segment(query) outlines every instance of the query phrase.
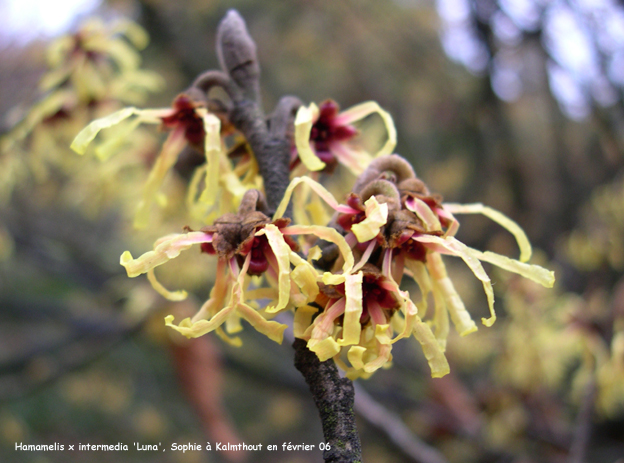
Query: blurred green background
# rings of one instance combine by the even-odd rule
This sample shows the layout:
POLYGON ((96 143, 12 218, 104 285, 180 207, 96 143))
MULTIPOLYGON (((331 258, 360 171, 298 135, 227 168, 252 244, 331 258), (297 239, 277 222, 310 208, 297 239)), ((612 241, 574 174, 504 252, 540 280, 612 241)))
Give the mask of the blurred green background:
MULTIPOLYGON (((450 202, 481 202, 508 214, 525 229, 537 251, 536 261, 556 271, 557 287, 549 292, 494 271, 499 322, 465 338, 451 337, 448 353, 452 374, 434 381, 414 340, 395 345, 394 367, 358 383, 367 393, 357 409, 365 462, 420 461, 422 439, 451 462, 581 462, 622 462, 624 453, 624 325, 624 103, 624 8, 614 0, 577 1, 483 0, 306 1, 112 0, 89 7, 58 3, 55 8, 111 20, 124 16, 144 26, 152 40, 142 54, 142 67, 162 74, 167 84, 162 92, 152 95, 144 107, 164 107, 202 71, 219 67, 214 51, 216 24, 229 8, 239 9, 256 41, 262 69, 263 101, 268 112, 284 94, 293 94, 308 102, 333 98, 343 107, 374 99, 393 116, 398 132, 397 152, 408 158, 429 187, 450 202)), ((128 280, 117 262, 122 251, 144 252, 156 236, 182 230, 184 219, 165 221, 146 238, 134 236, 122 207, 127 199, 103 200, 97 211, 82 207, 81 189, 66 191, 67 178, 55 172, 46 176, 2 177, 5 184, 17 179, 0 208, 0 462, 321 462, 321 452, 282 452, 282 443, 318 444, 323 438, 316 410, 302 378, 292 365, 293 353, 287 342, 278 347, 250 330, 243 331, 244 347, 236 349, 210 336, 186 343, 166 332, 161 319, 173 310, 191 314, 211 285, 194 282, 197 298, 174 307, 154 293, 144 279, 128 280), (129 452, 15 452, 15 442, 34 444, 128 444, 129 452), (231 454, 214 451, 216 441, 277 444, 281 451, 231 454), (213 445, 213 452, 171 452, 171 443, 208 443, 213 445), (167 452, 135 452, 133 442, 162 444, 167 452)), ((20 2, 2 0, 0 11, 10 24, 0 35, 0 133, 7 133, 41 95, 36 86, 46 68, 45 50, 56 30, 50 32, 36 19, 17 21, 20 2)), ((465 217, 458 237, 470 246, 516 256, 513 238, 483 218, 465 217)), ((475 318, 486 314, 479 283, 460 266, 449 265, 455 284, 475 318)), ((70 31, 79 25, 81 17, 70 20, 70 31)))

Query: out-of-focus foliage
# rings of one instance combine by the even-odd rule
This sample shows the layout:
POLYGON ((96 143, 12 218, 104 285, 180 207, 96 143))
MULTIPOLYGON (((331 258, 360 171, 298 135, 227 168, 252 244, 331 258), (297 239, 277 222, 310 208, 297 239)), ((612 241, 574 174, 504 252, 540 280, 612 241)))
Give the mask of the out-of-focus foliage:
MULTIPOLYGON (((267 108, 285 93, 296 94, 307 102, 335 98, 343 108, 372 98, 393 115, 399 133, 397 151, 411 160, 419 176, 451 202, 485 202, 518 221, 558 274, 558 291, 545 294, 539 287, 493 272, 494 289, 505 287, 497 325, 462 339, 450 338, 447 352, 454 375, 440 380, 429 380, 426 362, 414 358, 414 346, 395 346, 393 369, 379 372, 363 385, 375 398, 399 415, 412 431, 442 451, 450 461, 566 461, 582 418, 594 425, 587 461, 611 463, 622 456, 622 309, 624 302, 621 277, 623 132, 621 96, 599 99, 606 89, 622 89, 617 73, 622 52, 617 28, 603 27, 599 15, 609 11, 608 24, 619 22, 621 8, 606 1, 602 7, 554 2, 532 9, 533 27, 518 23, 517 9, 528 2, 470 3, 452 10, 475 29, 485 57, 476 77, 448 59, 443 50, 456 57, 439 24, 447 24, 429 4, 405 1, 215 2, 145 0, 137 3, 120 0, 105 7, 133 13, 153 39, 143 54, 146 68, 159 71, 168 87, 146 106, 163 107, 201 71, 215 67, 214 27, 229 6, 240 9, 258 46, 267 108), (571 35, 553 27, 559 20, 582 32, 583 51, 600 34, 613 34, 614 40, 601 39, 589 66, 574 71, 557 52, 571 35), (588 397, 596 413, 592 419, 579 413, 588 397), (578 98, 567 102, 560 93, 567 90, 578 98), (506 43, 500 33, 517 31, 506 43)), ((175 364, 193 370, 189 355, 181 363, 161 327, 163 311, 134 336, 134 322, 118 318, 123 308, 141 307, 138 319, 150 300, 156 311, 165 304, 148 289, 122 277, 117 257, 128 247, 140 252, 162 233, 179 232, 185 221, 173 206, 183 202, 185 178, 177 173, 169 177, 169 204, 163 212, 172 221, 150 227, 147 242, 128 232, 137 199, 109 180, 121 176, 141 183, 157 150, 154 132, 146 131, 138 144, 144 157, 116 157, 112 165, 62 151, 81 127, 102 113, 83 103, 75 122, 58 120, 48 133, 29 126, 12 171, 3 167, 0 254, 5 257, 0 277, 3 304, 0 435, 3 461, 31 461, 31 455, 13 453, 13 443, 20 440, 107 443, 138 440, 203 442, 205 438, 196 413, 201 394, 182 393, 173 377, 175 364), (110 168, 106 182, 99 175, 110 168)), ((242 441, 317 443, 322 433, 308 418, 316 413, 285 349, 267 343, 245 331, 256 352, 221 347, 226 363, 224 399, 242 441)), ((0 64, 1 91, 12 87, 33 105, 33 92, 23 90, 39 79, 32 63, 43 55, 31 49, 23 54, 5 48, 0 54, 13 56, 0 64)), ((457 236, 471 246, 511 255, 516 251, 512 239, 495 225, 466 217, 457 236)), ((362 425, 365 461, 406 461, 406 456, 373 426, 362 425)), ((194 267, 190 258, 161 276, 171 286, 195 287, 205 297, 210 267, 194 267)), ((478 283, 459 266, 449 265, 449 273, 468 307, 485 305, 478 283)), ((130 452, 114 461, 216 461, 210 456, 193 454, 153 456, 130 452)), ((250 461, 318 461, 319 454, 249 454, 250 461)), ((186 392, 206 380, 190 377, 178 371, 186 392)), ((9 107, 0 107, 4 128, 30 111, 8 117, 9 107)), ((180 317, 193 313, 197 307, 181 307, 180 317)), ((94 453, 91 461, 109 461, 107 456, 94 453)))

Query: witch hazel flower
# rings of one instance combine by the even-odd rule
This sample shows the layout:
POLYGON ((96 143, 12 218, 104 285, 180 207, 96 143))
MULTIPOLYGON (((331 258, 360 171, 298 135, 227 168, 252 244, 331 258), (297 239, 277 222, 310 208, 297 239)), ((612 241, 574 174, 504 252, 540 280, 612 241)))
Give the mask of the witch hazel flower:
POLYGON ((321 361, 333 358, 340 367, 345 370, 349 378, 368 377, 380 368, 390 366, 392 359, 392 345, 399 340, 413 335, 421 345, 434 377, 441 377, 449 372, 449 365, 429 326, 418 316, 418 310, 407 291, 402 291, 392 275, 392 265, 389 253, 381 267, 366 262, 366 256, 347 275, 333 275, 334 278, 323 278, 329 284, 321 286, 321 292, 315 303, 322 308, 320 313, 303 332, 296 333, 300 338, 308 340, 308 348, 317 354, 321 361))
POLYGON ((334 230, 318 226, 305 227, 288 225, 289 219, 277 217, 272 220, 266 214, 266 205, 263 195, 257 190, 248 190, 244 196, 237 213, 226 214, 215 221, 213 225, 205 227, 198 231, 189 230, 185 233, 168 235, 156 241, 154 249, 135 259, 127 250, 120 258, 121 265, 125 267, 130 278, 145 274, 155 290, 169 300, 184 300, 188 294, 184 291, 169 291, 156 278, 154 270, 194 245, 199 245, 202 252, 217 257, 216 280, 208 299, 193 318, 184 319, 177 326, 172 315, 165 318, 166 325, 188 337, 198 337, 213 331, 223 339, 235 345, 242 345, 239 337, 230 337, 242 330, 241 320, 245 320, 257 330, 276 342, 281 343, 286 325, 272 320, 278 313, 309 303, 317 297, 320 276, 311 263, 297 254, 298 245, 290 236, 313 234, 338 244, 344 252, 348 252, 348 247, 341 236, 334 230), (251 277, 261 277, 266 284, 251 288, 259 282, 251 277))
POLYGON ((391 361, 390 348, 393 342, 413 333, 422 346, 434 377, 444 376, 449 371, 444 354, 449 328, 449 315, 460 335, 466 335, 478 329, 447 274, 442 255, 459 256, 481 282, 487 297, 490 317, 481 320, 488 327, 495 322, 494 296, 491 282, 480 261, 488 262, 549 287, 554 284, 554 273, 545 269, 487 251, 483 252, 470 248, 455 238, 459 225, 453 214, 466 213, 479 213, 487 216, 507 229, 515 236, 521 250, 521 260, 529 260, 531 253, 530 243, 519 226, 501 213, 480 204, 462 205, 443 203, 441 196, 430 193, 425 184, 416 177, 410 165, 398 155, 378 157, 360 177, 345 204, 340 204, 322 186, 307 178, 294 179, 287 191, 287 197, 298 184, 305 183, 337 212, 332 220, 334 227, 342 232, 357 264, 345 271, 336 269, 339 259, 334 263, 334 272, 324 274, 317 304, 322 310, 315 320, 311 319, 318 310, 307 309, 301 312, 297 336, 308 340, 308 346, 323 360, 333 357, 348 373, 350 377, 366 376, 391 361), (409 295, 399 287, 404 274, 414 279, 420 288, 421 298, 415 305, 409 295), (427 313, 428 294, 433 294, 435 314, 423 323, 427 313))
MULTIPOLYGON (((161 129, 169 132, 161 150, 155 161, 144 186, 142 196, 137 207, 134 222, 135 228, 143 228, 147 226, 151 207, 159 198, 158 194, 167 174, 173 167, 184 148, 190 146, 204 152, 206 160, 204 188, 198 200, 209 206, 214 206, 219 191, 221 164, 228 164, 228 160, 224 158, 221 140, 221 120, 207 110, 204 103, 197 102, 185 93, 176 96, 170 109, 138 109, 134 107, 127 107, 100 119, 93 121, 78 134, 70 147, 79 154, 83 154, 101 131, 122 124, 112 137, 97 145, 94 150, 97 157, 104 161, 122 148, 128 136, 141 124, 160 124, 161 129)), ((232 175, 226 175, 227 186, 239 193, 242 188, 237 178, 231 179, 232 175)), ((231 174, 231 169, 226 173, 231 174)))
MULTIPOLYGON (((387 221, 389 205, 372 195, 364 201, 364 206, 341 204, 322 186, 308 177, 293 178, 275 215, 281 216, 295 188, 303 184, 319 195, 340 216, 359 216, 358 223, 354 223, 347 235, 341 240, 327 238, 327 233, 318 237, 328 241, 339 250, 331 272, 324 272, 318 283, 320 291, 313 304, 296 308, 294 324, 295 336, 308 341, 307 346, 323 361, 333 358, 347 373, 350 378, 367 377, 380 368, 390 365, 392 344, 400 339, 414 335, 421 345, 435 377, 446 375, 449 370, 448 364, 429 326, 422 322, 408 292, 401 290, 395 280, 393 266, 390 254, 378 267, 370 257, 377 244, 376 238, 387 221), (358 249, 358 240, 367 243, 363 252, 358 249), (359 256, 359 261, 355 263, 354 256, 359 256)), ((320 252, 315 257, 310 249, 309 259, 314 261, 320 259, 320 252)), ((333 232, 338 233, 335 228, 330 228, 333 232)))
MULTIPOLYGON (((495 322, 494 297, 491 281, 480 262, 486 262, 534 281, 546 287, 552 287, 554 283, 554 273, 539 266, 527 264, 532 252, 530 243, 522 229, 514 222, 499 212, 481 204, 464 205, 443 203, 440 195, 431 194, 424 183, 415 176, 404 176, 410 165, 397 155, 378 160, 370 169, 378 175, 377 183, 384 182, 389 191, 395 184, 396 194, 393 199, 400 198, 400 209, 392 211, 384 230, 380 230, 379 243, 386 253, 391 252, 397 267, 403 266, 420 287, 422 298, 420 306, 425 317, 427 296, 432 292, 435 306, 435 312, 432 323, 439 343, 444 349, 449 328, 449 315, 460 335, 466 335, 478 329, 447 274, 441 255, 459 256, 481 282, 487 297, 490 316, 481 320, 484 325, 490 326, 495 322), (488 251, 482 252, 467 246, 455 238, 459 225, 453 214, 483 214, 511 232, 518 243, 520 250, 520 261, 488 251)), ((404 268, 397 268, 395 274, 403 274, 404 268)))
POLYGON ((332 171, 338 163, 343 164, 356 175, 362 173, 374 157, 390 154, 396 145, 396 130, 391 116, 376 103, 371 101, 359 104, 347 110, 340 112, 338 104, 332 100, 327 100, 319 106, 313 103, 299 108, 295 121, 295 141, 296 149, 293 153, 291 164, 291 170, 301 162, 309 171, 332 171), (380 115, 386 128, 388 139, 378 152, 372 156, 352 141, 360 133, 352 124, 370 115, 376 113, 380 115))

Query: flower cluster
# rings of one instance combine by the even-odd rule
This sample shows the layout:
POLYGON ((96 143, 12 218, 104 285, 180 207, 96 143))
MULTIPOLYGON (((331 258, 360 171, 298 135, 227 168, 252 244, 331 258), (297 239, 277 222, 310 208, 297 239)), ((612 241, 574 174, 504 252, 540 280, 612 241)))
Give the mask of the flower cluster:
MULTIPOLYGON (((141 59, 138 51, 147 45, 148 35, 138 24, 125 20, 109 24, 93 19, 84 23, 75 33, 60 37, 51 44, 47 51, 48 69, 39 82, 40 97, 28 111, 21 112, 17 107, 13 112, 19 121, 7 134, 0 138, 0 199, 8 199, 17 185, 41 184, 61 177, 63 192, 72 201, 87 205, 86 209, 97 209, 97 204, 104 202, 105 191, 121 173, 134 172, 134 164, 125 160, 108 164, 105 169, 97 169, 89 161, 85 162, 68 153, 68 145, 79 130, 91 120, 116 110, 122 104, 141 104, 149 93, 162 88, 164 82, 157 74, 140 68, 141 59)), ((143 153, 151 146, 150 140, 138 136, 126 141, 126 145, 143 153)), ((109 145, 109 151, 116 151, 120 146, 109 145)), ((116 191, 122 186, 117 184, 116 191)))
POLYGON ((489 327, 495 320, 492 285, 480 262, 485 261, 526 277, 548 287, 554 284, 553 274, 543 268, 489 252, 482 252, 468 247, 455 238, 459 225, 453 213, 482 213, 510 230, 518 240, 522 261, 530 258, 531 248, 522 230, 513 222, 499 213, 479 204, 465 205, 445 204, 438 195, 431 194, 406 161, 396 155, 377 158, 361 176, 344 204, 340 204, 324 187, 308 177, 294 178, 273 218, 269 219, 260 191, 247 190, 237 214, 227 214, 199 231, 167 236, 156 242, 153 250, 134 260, 126 251, 121 260, 131 278, 145 272, 156 289, 164 296, 174 300, 185 296, 179 292, 168 292, 154 277, 154 268, 166 262, 194 244, 200 244, 202 252, 217 255, 217 278, 210 297, 193 319, 186 319, 176 326, 172 316, 166 318, 167 325, 192 338, 214 330, 225 339, 241 330, 241 318, 274 340, 281 341, 284 325, 272 320, 279 312, 294 311, 295 336, 307 340, 308 346, 323 361, 332 358, 352 377, 366 377, 390 363, 392 345, 400 339, 413 335, 420 342, 434 377, 444 376, 450 370, 444 354, 449 327, 449 316, 461 336, 478 329, 445 271, 442 255, 459 256, 482 283, 487 297, 490 313, 482 322, 489 327), (301 184, 306 185, 336 211, 330 226, 291 225, 282 216, 294 190, 301 184), (421 293, 417 303, 400 286, 404 274, 415 280, 421 293), (325 272, 318 267, 327 254, 335 257, 325 272), (427 317, 427 299, 432 293, 434 302, 433 316, 427 317), (298 245, 291 236, 314 236, 298 245), (315 244, 320 237, 324 250, 315 244))
POLYGON ((291 312, 294 332, 321 361, 333 359, 352 378, 368 376, 391 363, 393 343, 413 335, 421 345, 434 377, 444 376, 450 370, 444 353, 451 320, 462 337, 478 329, 447 274, 442 255, 459 256, 482 284, 487 298, 490 316, 481 320, 490 327, 495 320, 493 288, 481 262, 487 262, 551 287, 555 279, 551 271, 527 263, 532 249, 521 227, 503 215, 481 204, 461 205, 443 203, 441 196, 431 193, 406 160, 393 153, 397 134, 390 115, 371 101, 341 112, 334 101, 306 106, 294 98, 285 98, 267 122, 254 100, 258 89, 251 82, 260 70, 249 60, 239 63, 238 55, 219 56, 225 72, 209 71, 198 78, 191 88, 178 96, 170 109, 142 110, 131 106, 92 122, 75 139, 71 148, 83 154, 92 143, 99 158, 107 159, 140 123, 158 124, 168 135, 146 181, 135 218, 135 227, 148 226, 152 205, 158 202, 161 186, 187 146, 202 154, 188 188, 190 219, 200 223, 200 230, 168 235, 156 241, 153 249, 135 259, 127 250, 120 261, 131 278, 145 273, 152 286, 166 298, 177 301, 187 296, 185 291, 169 291, 156 279, 155 269, 197 244, 204 259, 216 258, 216 280, 209 297, 196 315, 176 323, 173 316, 166 316, 165 325, 191 338, 214 332, 228 342, 239 345, 243 320, 274 341, 281 342, 288 317, 278 315, 291 312), (472 249, 455 238, 459 225, 454 214, 478 214, 487 216, 513 233, 520 248, 520 260, 472 249), (358 178, 342 204, 319 181, 319 171, 331 176, 337 164, 342 164, 358 178), (387 137, 380 149, 368 151, 356 123, 373 114, 381 116, 387 137), (420 294, 416 300, 401 286, 404 275, 416 281, 420 294), (207 97, 212 85, 220 85, 232 100, 224 102, 207 97), (114 136, 95 142, 102 129, 117 128, 114 136), (272 170, 271 163, 283 163, 285 170, 272 170), (430 295, 435 303, 432 312, 427 309, 430 295))

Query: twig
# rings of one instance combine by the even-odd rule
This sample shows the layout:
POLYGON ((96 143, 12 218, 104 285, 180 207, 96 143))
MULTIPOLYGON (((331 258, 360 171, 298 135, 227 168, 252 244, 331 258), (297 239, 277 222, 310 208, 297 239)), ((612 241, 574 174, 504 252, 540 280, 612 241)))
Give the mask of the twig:
POLYGON ((448 463, 443 455, 416 436, 405 424, 400 417, 393 413, 376 401, 359 385, 355 383, 355 408, 358 414, 365 418, 369 422, 384 432, 395 445, 406 455, 415 461, 421 463, 448 463))
POLYGON ((333 360, 320 362, 317 356, 307 348, 306 341, 299 339, 295 339, 293 346, 295 350, 295 366, 301 372, 309 386, 320 414, 326 443, 331 447, 322 454, 325 461, 335 463, 352 463, 361 461, 361 446, 355 423, 354 406, 354 385, 348 378, 340 378, 337 367, 333 360))

